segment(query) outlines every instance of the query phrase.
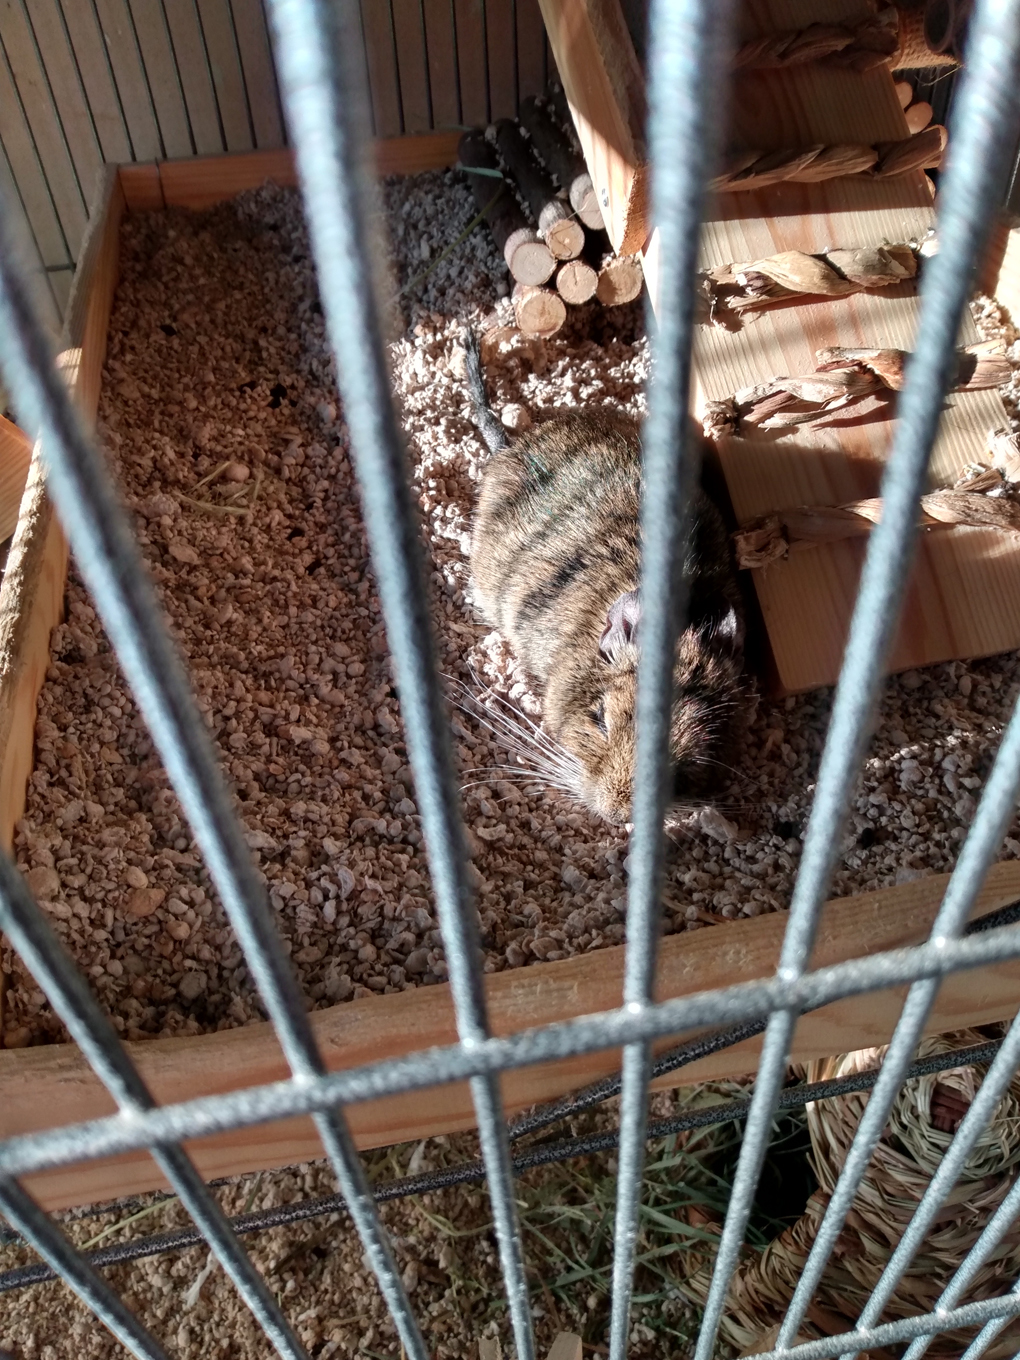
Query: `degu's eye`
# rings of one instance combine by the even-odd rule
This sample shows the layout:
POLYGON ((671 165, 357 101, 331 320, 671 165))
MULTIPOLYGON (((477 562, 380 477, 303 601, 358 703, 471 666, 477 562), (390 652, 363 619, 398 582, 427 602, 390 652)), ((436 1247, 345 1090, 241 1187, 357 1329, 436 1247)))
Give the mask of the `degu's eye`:
POLYGON ((605 718, 605 712, 604 701, 600 700, 591 713, 591 718, 604 736, 608 736, 608 730, 605 718))

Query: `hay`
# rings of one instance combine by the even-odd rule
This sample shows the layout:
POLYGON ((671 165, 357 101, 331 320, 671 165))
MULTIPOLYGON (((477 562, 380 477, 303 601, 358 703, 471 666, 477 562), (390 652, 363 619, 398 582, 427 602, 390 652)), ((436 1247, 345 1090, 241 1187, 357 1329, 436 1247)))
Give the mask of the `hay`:
MULTIPOLYGON (((850 1330, 864 1307, 952 1139, 953 1132, 972 1101, 987 1068, 964 1068, 910 1080, 901 1090, 798 1338, 811 1339, 850 1330)), ((722 1329, 723 1339, 743 1355, 765 1350, 792 1297, 870 1095, 857 1093, 807 1106, 813 1165, 819 1184, 800 1219, 764 1249, 745 1258, 733 1279, 722 1329)), ((961 1176, 882 1317, 890 1322, 930 1310, 1014 1182, 1020 1162, 1020 1080, 1017 1076, 973 1150, 961 1176)), ((996 1296, 1020 1271, 1020 1228, 1013 1227, 975 1277, 964 1302, 996 1296)), ((806 1076, 812 1082, 852 1075, 877 1066, 885 1049, 866 1050, 810 1064, 806 1076)), ((972 1030, 923 1041, 920 1056, 946 1052, 983 1042, 987 1036, 972 1030)), ((935 1338, 928 1353, 935 1357, 958 1356, 965 1347, 960 1332, 935 1338)), ((990 1359, 1014 1354, 1020 1344, 1020 1324, 1013 1324, 987 1353, 990 1359)), ((681 1286, 695 1302, 705 1303, 711 1271, 704 1267, 681 1286)))

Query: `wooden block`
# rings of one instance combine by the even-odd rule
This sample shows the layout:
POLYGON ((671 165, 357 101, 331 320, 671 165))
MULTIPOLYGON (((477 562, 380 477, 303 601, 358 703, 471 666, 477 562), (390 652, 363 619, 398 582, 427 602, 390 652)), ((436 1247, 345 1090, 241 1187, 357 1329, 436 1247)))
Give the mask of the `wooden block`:
POLYGON ((1020 225, 1009 224, 1001 233, 999 257, 994 276, 986 279, 987 289, 1007 311, 1014 325, 1020 325, 1020 225))
POLYGON ((127 211, 162 210, 165 206, 159 165, 156 161, 147 163, 121 164, 118 168, 118 176, 127 211))
POLYGON ((582 1360, 582 1340, 579 1335, 568 1333, 559 1333, 555 1338, 553 1344, 548 1353, 547 1360, 582 1360))
MULTIPOLYGON (((269 1023, 215 1033, 125 1045, 160 1104, 284 1079, 289 1072, 269 1023)), ((439 985, 313 1012, 310 1018, 328 1069, 336 1071, 457 1041, 448 985, 439 985)), ((621 1005, 624 949, 614 948, 485 977, 485 988, 493 1032, 500 1036, 621 1005)), ((0 1051, 0 1139, 112 1113, 114 1103, 73 1044, 0 1051)), ((778 960, 787 915, 778 913, 663 939, 655 993, 659 1000, 772 976, 778 960)), ((816 968, 925 940, 949 878, 942 875, 828 904, 823 911, 812 963, 816 968)), ((474 1110, 466 1083, 352 1105, 345 1110, 358 1145, 366 1148, 473 1128, 474 1110)), ((798 1062, 885 1043, 896 1025, 906 988, 838 1001, 800 1019, 790 1060, 798 1062)), ((310 1119, 291 1119, 204 1139, 189 1147, 204 1177, 234 1175, 323 1156, 310 1119)), ((146 1151, 27 1177, 25 1182, 49 1209, 155 1189, 164 1183, 146 1151)), ((944 981, 926 1030, 933 1034, 1013 1017, 1020 1002, 1020 961, 957 974, 944 981)), ((509 1072, 500 1082, 508 1114, 559 1096, 619 1069, 619 1051, 613 1050, 509 1072)), ((743 1076, 755 1070, 761 1042, 759 1037, 705 1058, 655 1083, 663 1087, 743 1076)), ((998 909, 1020 898, 1020 863, 995 865, 978 896, 975 917, 998 909)))
POLYGON ((19 427, 0 415, 0 543, 4 543, 14 532, 17 525, 19 509, 24 491, 32 452, 31 442, 19 427))
MULTIPOLYGON (((244 190, 258 187, 269 180, 283 187, 297 187, 297 176, 292 149, 284 149, 159 162, 157 166, 164 206, 203 209, 233 197, 244 190)), ((459 133, 455 131, 377 140, 374 144, 376 168, 379 175, 408 174, 447 167, 456 163, 459 133)), ((141 195, 149 192, 150 186, 129 175, 131 193, 141 195)))
POLYGON ((165 207, 180 207, 198 210, 232 198, 244 190, 257 187, 270 180, 283 187, 296 187, 297 181, 293 153, 289 148, 159 162, 158 167, 165 207))

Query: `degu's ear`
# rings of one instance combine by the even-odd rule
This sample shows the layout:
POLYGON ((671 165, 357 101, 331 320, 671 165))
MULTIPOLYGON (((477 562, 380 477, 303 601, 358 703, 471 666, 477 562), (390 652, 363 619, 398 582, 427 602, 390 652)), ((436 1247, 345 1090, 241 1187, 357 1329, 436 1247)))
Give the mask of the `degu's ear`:
POLYGON ((712 621, 706 629, 708 642, 721 651, 729 651, 736 656, 743 652, 745 633, 744 623, 732 605, 723 616, 712 621))
POLYGON ((623 647, 628 645, 637 646, 636 635, 641 613, 638 591, 630 591, 622 594, 614 601, 607 612, 605 626, 600 639, 599 650, 602 656, 610 662, 615 661, 623 647))

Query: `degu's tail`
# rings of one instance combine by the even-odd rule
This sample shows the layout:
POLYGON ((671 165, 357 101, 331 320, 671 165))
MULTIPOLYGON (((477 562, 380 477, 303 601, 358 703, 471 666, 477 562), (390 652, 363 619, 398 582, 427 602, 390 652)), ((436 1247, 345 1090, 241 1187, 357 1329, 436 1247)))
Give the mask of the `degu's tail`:
POLYGON ((507 447, 509 443, 507 432, 488 404, 482 371, 480 352, 477 337, 469 327, 464 333, 462 339, 465 355, 466 384, 474 410, 474 420, 490 453, 493 454, 507 447))

